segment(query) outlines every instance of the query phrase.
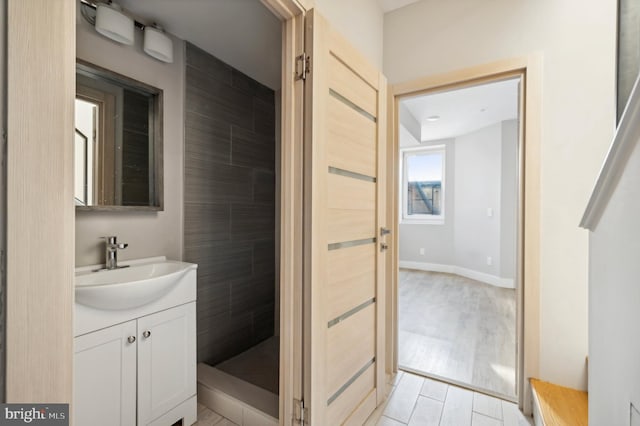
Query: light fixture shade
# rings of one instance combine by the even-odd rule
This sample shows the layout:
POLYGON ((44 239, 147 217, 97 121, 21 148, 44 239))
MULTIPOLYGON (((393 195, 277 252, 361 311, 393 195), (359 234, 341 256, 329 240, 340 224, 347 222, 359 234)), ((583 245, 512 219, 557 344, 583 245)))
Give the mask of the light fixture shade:
POLYGON ((147 25, 144 30, 144 42, 143 49, 145 53, 161 61, 169 63, 173 63, 173 42, 162 30, 147 25))
POLYGON ((119 6, 113 4, 109 5, 101 3, 97 5, 96 12, 95 28, 97 32, 119 43, 131 46, 134 42, 134 22, 132 18, 123 14, 119 6))

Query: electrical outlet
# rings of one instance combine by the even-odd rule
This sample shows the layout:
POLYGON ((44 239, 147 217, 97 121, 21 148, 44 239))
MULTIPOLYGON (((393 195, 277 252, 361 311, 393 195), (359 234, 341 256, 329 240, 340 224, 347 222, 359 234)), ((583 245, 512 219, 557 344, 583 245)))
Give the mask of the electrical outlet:
POLYGON ((420 248, 419 250, 419 254, 421 255, 425 255, 425 250, 424 248, 420 248))
POLYGON ((491 266, 492 264, 492 257, 488 256, 486 260, 488 266, 491 266))

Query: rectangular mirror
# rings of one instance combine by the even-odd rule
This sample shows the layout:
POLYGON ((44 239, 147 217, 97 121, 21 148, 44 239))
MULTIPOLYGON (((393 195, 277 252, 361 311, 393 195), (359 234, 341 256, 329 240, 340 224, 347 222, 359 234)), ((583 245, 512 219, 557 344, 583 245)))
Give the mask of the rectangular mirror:
POLYGON ((76 82, 74 153, 75 173, 74 196, 77 210, 163 210, 162 166, 162 90, 77 59, 76 82))

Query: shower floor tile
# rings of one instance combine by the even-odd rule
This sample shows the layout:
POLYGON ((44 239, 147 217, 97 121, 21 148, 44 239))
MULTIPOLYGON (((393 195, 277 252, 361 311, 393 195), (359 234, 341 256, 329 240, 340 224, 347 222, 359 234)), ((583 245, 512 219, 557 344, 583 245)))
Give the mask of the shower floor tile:
POLYGON ((275 394, 279 394, 279 337, 275 336, 268 339, 240 354, 215 366, 215 368, 268 391, 275 394))

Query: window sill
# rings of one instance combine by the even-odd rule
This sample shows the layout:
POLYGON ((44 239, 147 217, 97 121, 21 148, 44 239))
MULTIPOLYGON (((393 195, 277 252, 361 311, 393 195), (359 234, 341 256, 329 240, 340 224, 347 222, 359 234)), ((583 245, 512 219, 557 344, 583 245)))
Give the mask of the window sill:
POLYGON ((442 225, 446 224, 444 218, 435 218, 433 219, 402 219, 400 223, 400 224, 413 225, 442 225))

